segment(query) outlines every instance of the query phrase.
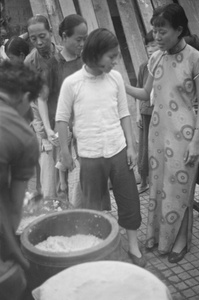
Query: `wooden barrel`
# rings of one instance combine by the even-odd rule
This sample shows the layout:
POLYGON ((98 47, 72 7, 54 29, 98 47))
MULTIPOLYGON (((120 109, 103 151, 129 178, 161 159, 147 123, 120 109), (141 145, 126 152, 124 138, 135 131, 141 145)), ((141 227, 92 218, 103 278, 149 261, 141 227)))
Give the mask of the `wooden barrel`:
POLYGON ((47 279, 65 269, 74 265, 90 261, 107 260, 120 260, 121 256, 121 237, 119 231, 119 227, 115 219, 107 214, 95 210, 79 209, 71 210, 53 213, 40 218, 34 221, 25 229, 21 235, 21 243, 22 251, 30 263, 30 269, 28 275, 28 283, 31 289, 32 289, 40 285, 47 279), (96 246, 81 251, 65 252, 49 252, 41 250, 34 246, 45 240, 50 236, 65 236, 70 237, 78 234, 93 235, 103 240, 96 246))

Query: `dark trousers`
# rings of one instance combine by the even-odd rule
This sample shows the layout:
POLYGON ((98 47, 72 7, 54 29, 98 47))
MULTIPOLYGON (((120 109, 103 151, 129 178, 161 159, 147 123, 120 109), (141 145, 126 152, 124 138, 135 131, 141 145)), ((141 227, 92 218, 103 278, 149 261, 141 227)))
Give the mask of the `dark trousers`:
POLYGON ((102 210, 102 200, 107 190, 108 178, 110 177, 111 182, 116 203, 118 207, 118 224, 126 229, 133 230, 138 229, 141 223, 140 204, 139 197, 136 184, 133 170, 129 170, 127 163, 127 157, 126 148, 119 153, 109 158, 102 158, 104 157, 96 158, 80 158, 80 181, 83 194, 83 208, 86 208, 98 210, 102 210))

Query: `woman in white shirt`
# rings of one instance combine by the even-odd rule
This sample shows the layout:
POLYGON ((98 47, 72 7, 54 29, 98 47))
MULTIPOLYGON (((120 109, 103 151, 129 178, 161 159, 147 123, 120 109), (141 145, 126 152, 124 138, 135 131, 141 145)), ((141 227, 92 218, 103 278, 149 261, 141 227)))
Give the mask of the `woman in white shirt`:
POLYGON ((119 46, 115 35, 106 29, 102 28, 92 31, 84 45, 82 56, 83 61, 85 64, 80 70, 65 79, 62 85, 59 97, 56 118, 64 164, 71 171, 74 167, 74 162, 68 149, 66 133, 66 128, 72 113, 74 114, 74 131, 77 141, 78 154, 80 158, 80 179, 83 196, 83 207, 93 209, 102 210, 102 199, 107 189, 108 178, 110 177, 116 202, 118 207, 118 223, 127 230, 127 234, 129 242, 129 256, 133 263, 143 267, 146 265, 146 261, 139 248, 137 238, 137 230, 141 224, 140 205, 138 193, 133 170, 136 158, 136 154, 133 145, 130 118, 124 84, 121 76, 119 72, 112 70, 117 63, 119 52, 119 46))

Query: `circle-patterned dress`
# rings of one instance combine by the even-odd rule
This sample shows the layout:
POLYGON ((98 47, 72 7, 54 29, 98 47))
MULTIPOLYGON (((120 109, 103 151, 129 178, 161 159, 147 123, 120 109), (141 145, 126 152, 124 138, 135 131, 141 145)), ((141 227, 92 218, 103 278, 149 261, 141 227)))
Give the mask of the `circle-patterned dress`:
POLYGON ((150 192, 146 246, 150 248, 158 243, 158 250, 162 253, 167 253, 171 251, 182 223, 186 210, 188 217, 187 244, 189 248, 191 238, 192 216, 196 171, 197 173, 197 164, 185 167, 184 160, 185 151, 193 136, 196 120, 196 115, 193 108, 196 101, 196 92, 194 79, 199 73, 199 52, 188 45, 182 51, 176 54, 170 55, 166 52, 158 51, 153 54, 149 62, 149 72, 154 77, 153 96, 154 109, 151 120, 149 132, 149 168, 150 192))

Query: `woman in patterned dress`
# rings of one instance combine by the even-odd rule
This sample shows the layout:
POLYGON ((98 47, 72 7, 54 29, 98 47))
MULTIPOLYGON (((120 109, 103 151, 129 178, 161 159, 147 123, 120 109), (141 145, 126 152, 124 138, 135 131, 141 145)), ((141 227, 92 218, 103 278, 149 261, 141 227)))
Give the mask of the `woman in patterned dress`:
POLYGON ((190 247, 193 216, 193 202, 196 176, 198 165, 195 161, 198 159, 199 139, 199 119, 194 110, 194 105, 199 97, 199 52, 186 43, 183 37, 186 35, 187 31, 188 20, 182 7, 177 4, 169 4, 154 11, 151 21, 154 37, 158 44, 160 50, 156 51, 151 57, 149 61, 149 75, 146 84, 143 89, 136 88, 126 85, 126 92, 140 100, 145 100, 151 93, 151 100, 154 106, 149 132, 149 159, 150 171, 149 175, 150 191, 146 247, 151 248, 158 244, 158 249, 161 254, 168 254, 168 260, 173 263, 180 261, 184 256, 190 247))

